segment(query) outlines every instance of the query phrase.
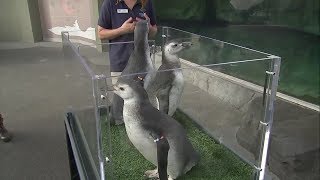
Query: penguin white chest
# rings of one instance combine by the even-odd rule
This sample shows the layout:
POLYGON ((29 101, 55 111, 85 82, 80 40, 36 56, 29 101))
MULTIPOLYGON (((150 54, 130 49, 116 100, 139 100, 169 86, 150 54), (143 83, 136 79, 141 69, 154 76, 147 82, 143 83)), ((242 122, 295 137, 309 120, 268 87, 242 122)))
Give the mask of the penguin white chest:
POLYGON ((176 70, 178 71, 174 71, 174 77, 175 77, 173 82, 173 86, 176 86, 177 88, 181 87, 182 88, 184 84, 184 80, 182 71, 180 70, 176 70))
POLYGON ((170 94, 171 98, 178 100, 180 97, 183 90, 184 84, 184 80, 182 72, 179 69, 178 71, 174 71, 174 79, 172 83, 172 86, 170 94))
POLYGON ((179 104, 181 96, 183 91, 184 85, 184 80, 183 75, 181 70, 176 70, 178 71, 174 71, 174 80, 173 80, 171 89, 169 95, 169 102, 168 113, 171 117, 173 115, 177 108, 179 104))
POLYGON ((139 114, 129 109, 124 106, 123 117, 125 122, 125 126, 128 137, 137 150, 148 160, 153 163, 156 163, 156 145, 153 141, 153 139, 150 134, 146 129, 142 127, 140 119, 142 115, 139 114))

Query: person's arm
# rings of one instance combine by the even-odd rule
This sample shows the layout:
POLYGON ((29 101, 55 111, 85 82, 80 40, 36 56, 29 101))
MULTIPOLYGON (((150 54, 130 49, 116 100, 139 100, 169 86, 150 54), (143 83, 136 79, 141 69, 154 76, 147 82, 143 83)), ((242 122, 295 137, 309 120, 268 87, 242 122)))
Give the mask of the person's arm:
POLYGON ((114 29, 107 29, 100 26, 98 26, 98 35, 100 39, 109 39, 107 40, 113 39, 124 34, 130 33, 134 31, 135 26, 135 22, 132 21, 134 20, 130 17, 129 19, 125 21, 121 27, 114 29))
POLYGON ((124 34, 133 32, 135 24, 135 23, 132 18, 130 18, 123 23, 121 27, 114 29, 112 27, 112 22, 111 15, 112 7, 111 2, 113 1, 108 0, 104 0, 103 4, 102 4, 100 13, 99 15, 97 33, 99 38, 102 39, 113 39, 124 34))
POLYGON ((153 25, 150 26, 149 35, 150 37, 154 37, 157 33, 157 26, 155 25, 151 26, 153 25))
POLYGON ((148 0, 147 4, 146 7, 147 5, 147 10, 145 14, 144 13, 145 18, 149 20, 150 24, 149 29, 149 35, 150 37, 154 37, 156 35, 157 31, 156 19, 155 10, 153 4, 151 0, 148 0))
MULTIPOLYGON (((151 26, 151 22, 149 28, 149 37, 154 37, 156 35, 157 31, 157 25, 156 24, 152 25, 151 26)), ((148 17, 146 13, 144 15, 146 19, 149 19, 149 23, 150 22, 150 18, 148 17)))
MULTIPOLYGON (((145 19, 149 21, 149 37, 154 37, 156 35, 157 31, 157 26, 155 25, 156 24, 152 25, 151 26, 150 19, 146 13, 144 13, 145 19)), ((137 18, 138 21, 142 19, 138 18, 137 18)))

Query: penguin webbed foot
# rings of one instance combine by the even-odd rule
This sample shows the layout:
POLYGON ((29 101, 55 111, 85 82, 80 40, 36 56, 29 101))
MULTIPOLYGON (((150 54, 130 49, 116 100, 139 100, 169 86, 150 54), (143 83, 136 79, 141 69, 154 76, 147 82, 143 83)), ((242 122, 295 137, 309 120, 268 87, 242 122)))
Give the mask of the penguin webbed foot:
MULTIPOLYGON (((146 178, 147 179, 151 179, 160 180, 158 179, 163 180, 161 179, 160 179, 158 171, 158 168, 157 168, 153 170, 147 170, 144 174, 144 175, 146 178)), ((175 180, 169 176, 166 177, 168 178, 164 180, 175 180)))
POLYGON ((158 169, 157 168, 153 170, 147 170, 144 174, 144 176, 148 179, 159 179, 158 169))

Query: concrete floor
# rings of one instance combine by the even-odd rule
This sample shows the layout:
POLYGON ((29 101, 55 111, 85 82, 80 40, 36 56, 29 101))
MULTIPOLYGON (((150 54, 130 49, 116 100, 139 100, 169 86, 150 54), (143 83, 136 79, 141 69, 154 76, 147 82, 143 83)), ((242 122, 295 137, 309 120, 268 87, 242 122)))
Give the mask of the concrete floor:
POLYGON ((3 114, 5 119, 5 124, 8 130, 13 133, 14 137, 11 143, 4 143, 0 142, 0 180, 20 180, 25 179, 40 180, 52 179, 57 180, 70 179, 69 167, 64 126, 64 113, 69 105, 80 107, 90 101, 90 95, 92 96, 90 80, 86 75, 83 69, 76 63, 71 60, 65 61, 61 52, 61 43, 55 43, 23 44, 7 43, 0 43, 0 110, 3 114), (76 81, 80 78, 89 80, 87 81, 76 81))

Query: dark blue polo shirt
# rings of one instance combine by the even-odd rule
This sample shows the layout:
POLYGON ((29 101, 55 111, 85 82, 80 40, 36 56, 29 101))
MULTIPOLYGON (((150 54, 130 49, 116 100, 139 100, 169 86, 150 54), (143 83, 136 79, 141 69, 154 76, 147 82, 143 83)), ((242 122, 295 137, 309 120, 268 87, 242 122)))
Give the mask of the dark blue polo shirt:
MULTIPOLYGON (((140 0, 138 0, 132 10, 127 6, 123 0, 120 0, 117 4, 117 0, 104 0, 100 12, 99 20, 98 21, 98 25, 106 29, 115 29, 121 27, 124 22, 131 17, 134 19, 137 17, 144 19, 144 11, 150 19, 150 24, 155 26, 156 22, 155 14, 152 2, 152 0, 149 0, 143 10, 140 0)), ((127 63, 131 53, 133 49, 133 45, 131 42, 130 44, 110 45, 109 48, 110 68, 111 72, 121 72, 125 67, 127 63)), ((134 37, 133 33, 125 34, 108 41, 110 42, 122 42, 133 41, 134 37)))

